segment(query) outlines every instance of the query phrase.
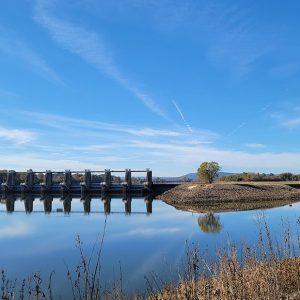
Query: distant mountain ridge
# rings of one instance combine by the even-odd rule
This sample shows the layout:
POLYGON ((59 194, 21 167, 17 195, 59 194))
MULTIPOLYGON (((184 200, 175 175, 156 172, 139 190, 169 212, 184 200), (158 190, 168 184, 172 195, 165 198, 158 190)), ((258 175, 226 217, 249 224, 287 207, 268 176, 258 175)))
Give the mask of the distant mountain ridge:
MULTIPOLYGON (((183 177, 190 179, 190 180, 195 181, 199 178, 198 177, 197 173, 188 173, 188 174, 178 177, 181 178, 185 178, 183 177)), ((218 177, 221 177, 225 175, 233 175, 237 173, 223 172, 219 172, 218 175, 218 177)))
MULTIPOLYGON (((198 176, 197 173, 189 173, 184 175, 176 177, 157 177, 155 178, 160 178, 161 180, 172 181, 180 181, 184 179, 185 178, 192 181, 196 181, 198 180, 198 176)), ((221 177, 225 175, 233 175, 238 173, 224 172, 219 172, 218 175, 218 177, 221 177)))

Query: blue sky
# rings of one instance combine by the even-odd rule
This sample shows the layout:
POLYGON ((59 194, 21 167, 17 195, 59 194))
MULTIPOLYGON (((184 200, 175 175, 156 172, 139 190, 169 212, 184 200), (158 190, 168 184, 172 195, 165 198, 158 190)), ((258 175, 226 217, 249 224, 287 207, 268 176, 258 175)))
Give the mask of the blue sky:
POLYGON ((263 1, 180 1, 158 0, 62 1, 31 0, 27 1, 1 1, 0 13, 0 167, 24 171, 28 168, 62 170, 66 168, 79 169, 151 168, 155 175, 180 175, 195 171, 202 161, 214 160, 220 163, 224 171, 300 172, 300 143, 298 139, 300 127, 300 41, 299 1, 263 1))

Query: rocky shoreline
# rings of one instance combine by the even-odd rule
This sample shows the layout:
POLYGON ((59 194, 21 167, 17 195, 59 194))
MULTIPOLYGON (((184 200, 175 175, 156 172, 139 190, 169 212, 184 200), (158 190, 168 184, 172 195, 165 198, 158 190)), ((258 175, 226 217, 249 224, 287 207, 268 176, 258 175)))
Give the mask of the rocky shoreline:
POLYGON ((300 201, 300 184, 276 183, 219 183, 209 184, 191 183, 178 186, 162 194, 158 198, 171 205, 179 209, 197 212, 214 212, 233 211, 269 208, 286 205, 300 201))

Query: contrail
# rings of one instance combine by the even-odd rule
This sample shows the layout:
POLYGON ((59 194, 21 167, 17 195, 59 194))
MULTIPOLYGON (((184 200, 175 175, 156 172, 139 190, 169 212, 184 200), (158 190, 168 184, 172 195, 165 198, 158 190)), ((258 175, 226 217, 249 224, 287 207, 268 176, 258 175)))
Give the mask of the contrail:
POLYGON ((191 127, 186 120, 182 112, 175 101, 174 100, 172 101, 177 111, 181 117, 184 123, 188 130, 192 133, 193 131, 191 127))
MULTIPOLYGON (((224 136, 223 138, 227 140, 243 127, 247 125, 248 125, 249 121, 245 122, 240 123, 238 126, 237 126, 231 131, 224 136)), ((264 106, 257 111, 260 112, 268 111, 271 106, 271 104, 268 104, 264 106)))

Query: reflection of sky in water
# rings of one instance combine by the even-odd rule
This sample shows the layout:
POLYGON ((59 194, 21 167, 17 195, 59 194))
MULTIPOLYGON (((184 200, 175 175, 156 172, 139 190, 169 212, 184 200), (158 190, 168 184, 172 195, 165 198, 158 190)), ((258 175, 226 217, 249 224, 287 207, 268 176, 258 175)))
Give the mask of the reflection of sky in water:
MULTIPOLYGON (((146 214, 146 205, 143 199, 132 199, 132 212, 139 212, 139 214, 124 215, 124 204, 121 199, 111 199, 111 213, 107 218, 107 225, 102 260, 103 264, 102 273, 105 279, 112 281, 113 277, 118 278, 119 262, 121 263, 124 283, 130 289, 141 288, 145 286, 144 275, 154 272, 158 275, 171 278, 184 256, 186 241, 192 242, 204 250, 208 250, 212 253, 220 246, 226 246, 229 238, 238 242, 243 241, 253 245, 256 241, 257 235, 257 225, 255 221, 260 211, 231 212, 218 214, 223 230, 218 234, 208 234, 201 231, 198 225, 199 214, 179 211, 157 200, 153 200, 153 212, 150 216, 146 214)), ((56 279, 67 272, 64 263, 71 267, 75 265, 78 260, 78 250, 74 247, 76 234, 79 234, 87 251, 91 251, 94 241, 103 233, 105 214, 96 212, 103 212, 103 204, 98 197, 91 201, 91 214, 83 215, 83 203, 78 199, 72 199, 72 211, 68 216, 55 210, 63 208, 63 203, 57 199, 53 199, 52 214, 36 213, 24 214, 24 201, 15 201, 15 213, 7 214, 5 204, 0 204, 0 236, 1 254, 0 267, 7 270, 10 277, 24 277, 34 271, 39 271, 48 276, 52 270, 56 270, 56 279)), ((282 218, 289 218, 292 225, 296 224, 296 218, 299 217, 300 203, 290 206, 265 210, 265 214, 272 232, 279 233, 282 218)), ((44 211, 43 202, 36 198, 33 204, 33 211, 44 211)))

